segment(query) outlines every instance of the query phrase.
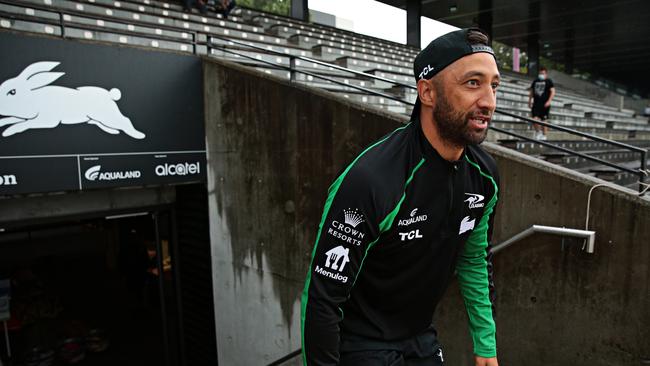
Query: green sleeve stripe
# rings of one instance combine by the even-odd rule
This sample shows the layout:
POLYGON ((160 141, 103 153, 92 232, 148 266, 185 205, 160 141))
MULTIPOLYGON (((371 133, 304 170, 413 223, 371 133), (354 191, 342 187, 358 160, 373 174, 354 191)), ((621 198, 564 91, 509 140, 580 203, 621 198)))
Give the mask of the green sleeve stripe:
POLYGON ((490 200, 478 225, 466 243, 465 252, 480 249, 474 256, 469 255, 467 259, 459 263, 458 274, 462 294, 466 305, 474 347, 474 354, 485 357, 491 357, 496 356, 495 324, 492 317, 491 304, 489 298, 487 265, 485 249, 487 248, 487 235, 489 223, 489 218, 493 211, 497 201, 498 187, 494 178, 482 171, 479 165, 471 160, 466 155, 466 160, 479 171, 481 175, 489 179, 494 187, 494 194, 490 200), (469 302, 473 305, 474 309, 468 306, 469 302))
POLYGON ((398 131, 405 129, 410 125, 410 123, 395 130, 389 135, 373 144, 367 148, 356 157, 333 183, 328 190, 328 197, 325 204, 317 235, 315 244, 312 253, 309 268, 305 285, 301 298, 301 335, 303 364, 306 366, 307 362, 304 344, 304 330, 306 315, 306 311, 308 299, 309 286, 311 281, 311 270, 316 252, 318 242, 320 239, 322 229, 333 201, 344 178, 357 161, 368 151, 384 142, 398 131))
POLYGON ((416 166, 415 166, 406 182, 404 187, 404 191, 400 199, 395 207, 382 221, 379 226, 380 233, 376 239, 368 245, 363 257, 358 271, 353 282, 352 286, 353 288, 361 271, 364 263, 369 251, 376 243, 379 239, 382 233, 386 232, 391 228, 395 218, 401 207, 406 195, 406 189, 413 179, 416 172, 426 160, 422 159, 416 166))

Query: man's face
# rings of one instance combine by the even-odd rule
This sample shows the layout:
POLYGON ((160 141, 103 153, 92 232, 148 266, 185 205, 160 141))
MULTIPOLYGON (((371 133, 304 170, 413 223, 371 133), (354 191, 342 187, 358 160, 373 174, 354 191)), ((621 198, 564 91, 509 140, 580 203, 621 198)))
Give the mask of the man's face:
POLYGON ((487 135, 488 125, 496 107, 496 89, 499 83, 499 72, 493 56, 487 53, 477 53, 459 59, 437 75, 433 81, 436 91, 436 100, 433 110, 433 118, 441 138, 447 143, 454 146, 463 147, 469 144, 478 144, 484 141, 487 135))

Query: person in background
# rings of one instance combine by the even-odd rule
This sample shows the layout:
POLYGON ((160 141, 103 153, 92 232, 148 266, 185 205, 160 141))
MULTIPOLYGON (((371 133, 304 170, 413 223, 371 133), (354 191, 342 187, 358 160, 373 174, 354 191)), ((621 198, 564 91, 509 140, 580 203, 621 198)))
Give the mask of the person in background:
POLYGON ((221 6, 221 10, 217 9, 217 13, 222 15, 225 19, 227 19, 230 13, 234 8, 236 4, 235 0, 219 0, 221 6))
MULTIPOLYGON (((530 88, 528 105, 532 112, 532 118, 537 120, 546 121, 548 120, 551 104, 551 102, 555 94, 555 88, 552 80, 548 77, 548 73, 546 67, 541 67, 537 78, 532 83, 530 88)), ((537 124, 533 125, 535 132, 535 139, 542 140, 547 140, 547 136, 548 127, 537 124)))
POLYGON ((186 12, 191 12, 191 10, 195 5, 201 14, 205 14, 207 11, 207 7, 206 0, 183 0, 183 11, 186 12))

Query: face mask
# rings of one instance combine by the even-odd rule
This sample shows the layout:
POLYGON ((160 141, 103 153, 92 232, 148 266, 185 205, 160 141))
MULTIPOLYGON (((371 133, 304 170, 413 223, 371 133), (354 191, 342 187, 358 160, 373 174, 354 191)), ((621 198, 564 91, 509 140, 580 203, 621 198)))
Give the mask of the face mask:
POLYGON ((540 80, 545 80, 545 75, 543 74, 539 74, 538 77, 540 80))

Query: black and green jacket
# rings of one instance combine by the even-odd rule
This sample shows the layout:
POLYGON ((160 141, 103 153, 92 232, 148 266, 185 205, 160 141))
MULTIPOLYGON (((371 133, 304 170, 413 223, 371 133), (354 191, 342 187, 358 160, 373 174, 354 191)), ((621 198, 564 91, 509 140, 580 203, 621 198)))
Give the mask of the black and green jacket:
POLYGON ((498 192, 497 168, 494 160, 478 146, 467 146, 460 161, 451 162, 444 160, 426 140, 418 120, 403 126, 366 149, 341 173, 329 189, 302 298, 302 324, 303 358, 305 365, 338 365, 340 332, 344 332, 384 341, 400 340, 417 335, 430 325, 435 308, 456 271, 467 310, 475 354, 486 357, 496 356, 495 328, 491 297, 491 266, 488 254, 492 223, 498 192))

